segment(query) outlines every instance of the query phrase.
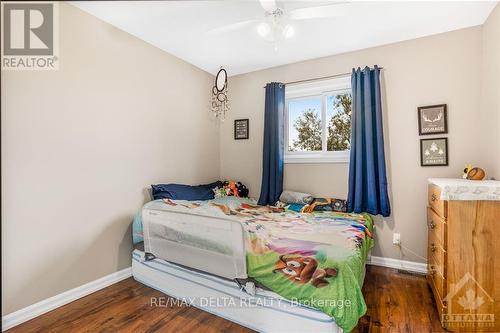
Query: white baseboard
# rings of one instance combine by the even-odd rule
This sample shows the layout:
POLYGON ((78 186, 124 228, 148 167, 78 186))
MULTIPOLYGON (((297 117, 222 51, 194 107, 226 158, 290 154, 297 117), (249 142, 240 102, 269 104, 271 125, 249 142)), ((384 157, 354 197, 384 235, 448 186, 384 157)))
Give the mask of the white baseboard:
POLYGON ((83 285, 41 301, 9 314, 2 316, 2 331, 4 331, 45 313, 83 297, 111 285, 132 276, 131 266, 127 268, 108 275, 83 285))
POLYGON ((373 265, 391 268, 407 270, 408 271, 420 273, 427 273, 427 263, 422 263, 416 262, 383 257, 371 256, 370 260, 366 263, 373 265))

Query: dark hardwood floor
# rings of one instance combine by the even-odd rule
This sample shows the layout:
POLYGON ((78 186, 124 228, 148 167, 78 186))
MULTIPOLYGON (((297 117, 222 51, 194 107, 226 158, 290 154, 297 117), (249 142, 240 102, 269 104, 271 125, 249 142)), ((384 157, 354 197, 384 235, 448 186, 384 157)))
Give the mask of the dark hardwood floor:
MULTIPOLYGON (((225 332, 252 332, 251 330, 187 305, 173 306, 151 306, 151 297, 163 297, 164 295, 129 278, 125 280, 8 330, 9 333, 28 332, 225 332)), ((367 265, 367 273, 363 289, 368 309, 367 313, 360 321, 354 332, 358 333, 395 332, 423 333, 428 332, 444 332, 440 325, 438 315, 434 305, 433 297, 423 276, 401 273, 397 270, 367 265)))

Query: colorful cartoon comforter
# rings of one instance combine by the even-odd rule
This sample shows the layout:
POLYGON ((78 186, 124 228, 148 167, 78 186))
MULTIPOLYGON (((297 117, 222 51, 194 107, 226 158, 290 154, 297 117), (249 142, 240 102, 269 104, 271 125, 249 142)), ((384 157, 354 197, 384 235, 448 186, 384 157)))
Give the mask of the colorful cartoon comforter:
MULTIPOLYGON (((191 213, 213 216, 223 216, 233 218, 241 222, 246 232, 247 264, 247 275, 254 279, 274 292, 294 302, 319 309, 333 317, 338 325, 345 331, 349 332, 355 327, 359 319, 366 311, 366 305, 361 291, 364 277, 364 265, 369 250, 374 244, 372 235, 373 227, 371 218, 367 215, 332 212, 298 213, 272 207, 257 206, 250 200, 225 202, 216 200, 189 202, 167 200, 164 204, 172 206, 176 210, 185 210, 191 213)), ((140 240, 140 213, 133 227, 135 240, 140 240)))

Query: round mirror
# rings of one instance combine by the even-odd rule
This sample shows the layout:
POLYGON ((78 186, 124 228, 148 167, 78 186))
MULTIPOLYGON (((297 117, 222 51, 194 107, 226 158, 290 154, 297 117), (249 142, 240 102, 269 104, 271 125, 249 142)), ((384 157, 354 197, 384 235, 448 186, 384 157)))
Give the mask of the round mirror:
POLYGON ((217 74, 215 81, 215 86, 218 92, 219 90, 219 92, 223 91, 226 85, 227 81, 227 73, 225 69, 220 69, 218 73, 217 74))

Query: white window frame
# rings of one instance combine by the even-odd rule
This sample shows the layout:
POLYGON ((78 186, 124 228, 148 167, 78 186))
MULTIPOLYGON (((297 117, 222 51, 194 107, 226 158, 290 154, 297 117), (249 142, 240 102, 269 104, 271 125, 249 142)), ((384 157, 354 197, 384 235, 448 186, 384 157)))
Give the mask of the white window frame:
POLYGON ((335 94, 339 94, 352 91, 351 86, 351 81, 349 76, 330 79, 308 82, 286 86, 285 91, 285 146, 284 163, 348 163, 350 156, 350 150, 338 151, 327 151, 327 128, 326 113, 327 97, 335 94), (305 151, 301 152, 293 151, 289 151, 289 114, 288 109, 290 101, 303 100, 313 98, 321 98, 321 106, 322 132, 322 151, 305 151))

